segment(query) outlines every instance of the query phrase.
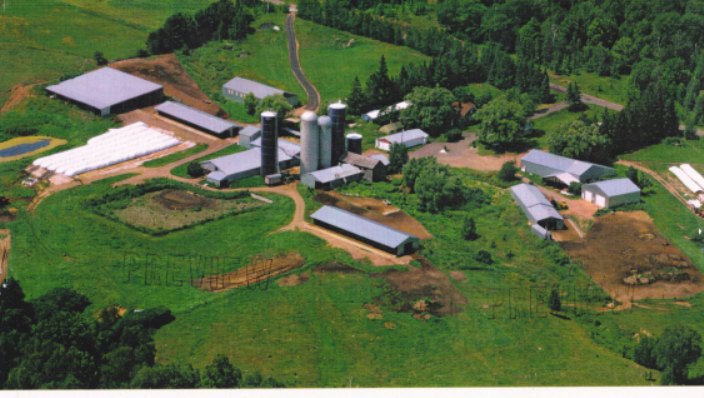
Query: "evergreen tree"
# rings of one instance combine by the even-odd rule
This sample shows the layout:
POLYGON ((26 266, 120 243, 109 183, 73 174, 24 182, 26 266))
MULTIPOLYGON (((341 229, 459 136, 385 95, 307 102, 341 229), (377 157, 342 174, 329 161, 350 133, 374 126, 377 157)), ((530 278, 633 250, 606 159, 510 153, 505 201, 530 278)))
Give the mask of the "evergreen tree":
POLYGON ((502 181, 506 182, 510 182, 516 179, 516 175, 517 169, 514 161, 506 161, 502 166, 498 174, 498 178, 502 181))
POLYGON ((367 102, 361 83, 358 77, 355 77, 353 81, 352 88, 350 93, 346 101, 349 113, 353 115, 360 115, 366 110, 367 102))
POLYGON ((567 87, 566 98, 570 111, 581 111, 585 109, 584 105, 581 98, 581 92, 577 83, 575 82, 570 82, 567 87))
POLYGON ((244 98, 244 105, 246 109, 247 114, 252 115, 254 115, 258 106, 258 101, 254 94, 250 92, 244 98))
POLYGON ((551 291, 548 302, 548 307, 553 311, 559 312, 561 309, 561 302, 559 290, 557 288, 553 288, 551 291))
POLYGON ((201 380, 201 386, 208 388, 235 388, 239 386, 242 379, 242 375, 240 370, 234 367, 226 356, 220 354, 215 357, 211 364, 207 365, 204 370, 201 380))
POLYGON ((370 76, 366 86, 367 97, 369 102, 368 106, 373 108, 380 107, 384 107, 395 103, 397 99, 396 94, 395 84, 389 76, 385 57, 382 55, 380 60, 379 69, 370 76))
POLYGON ((472 217, 466 217, 463 222, 462 229, 461 233, 464 240, 468 240, 472 241, 478 239, 479 235, 477 234, 475 222, 472 217))

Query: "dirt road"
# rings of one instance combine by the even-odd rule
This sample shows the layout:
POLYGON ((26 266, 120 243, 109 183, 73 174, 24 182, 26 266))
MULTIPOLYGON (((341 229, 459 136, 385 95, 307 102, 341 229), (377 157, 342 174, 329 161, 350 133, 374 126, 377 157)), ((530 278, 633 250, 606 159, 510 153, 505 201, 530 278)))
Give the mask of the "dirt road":
MULTIPOLYGON (((593 104, 601 107, 605 107, 617 111, 621 111, 624 107, 623 105, 605 100, 588 94, 582 94, 581 97, 583 102, 587 104, 593 104)), ((566 93, 567 89, 566 87, 558 85, 554 83, 550 83, 550 89, 563 93, 566 93)))
POLYGON ((292 72, 300 84, 306 92, 308 99, 305 109, 317 111, 320 105, 320 95, 316 88, 308 79, 305 75, 300 64, 299 51, 299 44, 296 38, 294 26, 295 18, 295 9, 287 16, 285 28, 288 40, 288 47, 290 66, 292 72))
POLYGON ((515 161, 522 155, 514 153, 510 153, 494 156, 488 156, 480 155, 476 148, 471 147, 471 143, 477 138, 474 134, 465 134, 464 139, 454 143, 431 143, 426 145, 419 149, 414 151, 409 154, 409 158, 419 158, 431 156, 436 158, 438 162, 452 167, 465 168, 489 172, 498 171, 505 162, 510 161, 515 161))

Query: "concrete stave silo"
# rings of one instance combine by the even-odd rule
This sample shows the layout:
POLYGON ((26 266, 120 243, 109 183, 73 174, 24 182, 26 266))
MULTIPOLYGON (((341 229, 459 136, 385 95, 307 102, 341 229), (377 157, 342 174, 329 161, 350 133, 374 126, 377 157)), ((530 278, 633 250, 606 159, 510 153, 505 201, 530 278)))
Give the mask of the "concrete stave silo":
POLYGON ((321 116, 318 120, 318 124, 320 128, 319 157, 319 168, 324 169, 332 166, 332 121, 330 117, 326 116, 321 116))
POLYGON ((320 162, 319 163, 320 151, 320 136, 317 115, 311 111, 305 111, 301 117, 301 160, 300 173, 301 175, 318 170, 320 162))
POLYGON ((278 173, 279 172, 278 161, 278 122, 277 113, 273 111, 265 111, 261 113, 261 176, 265 176, 278 173))

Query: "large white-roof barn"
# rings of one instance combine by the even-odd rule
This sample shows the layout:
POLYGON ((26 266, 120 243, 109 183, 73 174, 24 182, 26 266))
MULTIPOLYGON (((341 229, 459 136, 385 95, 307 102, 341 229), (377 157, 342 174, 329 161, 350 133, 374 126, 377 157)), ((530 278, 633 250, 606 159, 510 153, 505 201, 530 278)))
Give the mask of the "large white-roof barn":
POLYGON ((360 181, 364 176, 364 171, 350 164, 343 163, 337 166, 318 170, 313 172, 307 173, 301 176, 301 183, 313 189, 329 189, 344 185, 350 182, 360 181))
POLYGON ((522 171, 538 175, 544 179, 569 186, 572 182, 582 183, 591 181, 606 176, 615 174, 615 169, 605 166, 569 158, 534 149, 528 152, 521 160, 521 167, 522 171))
POLYGON ((109 67, 104 67, 54 85, 48 86, 45 91, 56 96, 75 103, 82 107, 87 108, 103 116, 111 114, 126 112, 138 108, 155 104, 163 100, 163 86, 109 67))
POLYGON ((620 205, 640 202, 640 188, 628 178, 615 179, 596 182, 597 183, 586 184, 582 186, 582 198, 587 201, 595 204, 600 208, 610 208, 620 205))
POLYGON ((420 240, 416 237, 355 214, 336 207, 328 206, 324 206, 311 215, 314 223, 325 227, 334 231, 354 238, 372 246, 394 254, 398 256, 404 255, 412 252, 418 249, 420 240))

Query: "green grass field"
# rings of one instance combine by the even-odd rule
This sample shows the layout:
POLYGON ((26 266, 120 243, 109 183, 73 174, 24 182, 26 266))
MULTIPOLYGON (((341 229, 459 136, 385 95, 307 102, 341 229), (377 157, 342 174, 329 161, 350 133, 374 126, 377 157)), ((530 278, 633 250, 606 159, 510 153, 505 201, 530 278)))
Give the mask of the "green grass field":
POLYGON ((302 67, 307 77, 317 87, 323 102, 331 102, 348 97, 354 77, 358 76, 363 85, 371 73, 378 70, 380 57, 385 56, 390 75, 396 75, 404 64, 420 62, 430 60, 427 56, 406 47, 396 46, 329 28, 298 18, 295 23, 295 28, 300 47, 299 51, 302 67))
POLYGON ((583 112, 572 112, 567 109, 557 112, 551 114, 531 121, 534 129, 541 132, 534 138, 537 138, 537 147, 547 149, 548 145, 547 138, 550 132, 559 131, 567 126, 571 122, 585 116, 591 119, 595 118, 602 118, 604 108, 592 105, 588 105, 588 109, 583 112))
POLYGON ((551 82, 565 87, 572 81, 577 82, 583 94, 589 94, 613 102, 625 105, 628 98, 629 76, 622 76, 617 78, 611 77, 604 77, 596 75, 592 73, 584 72, 574 75, 563 76, 551 73, 550 78, 551 82))
POLYGON ((695 165, 704 165, 704 140, 698 139, 696 140, 681 140, 677 145, 665 143, 664 142, 654 145, 620 156, 622 159, 642 162, 649 167, 660 172, 666 171, 671 165, 678 165, 682 163, 689 163, 695 165))
POLYGON ((159 158, 148 161, 143 164, 143 166, 148 167, 158 167, 166 165, 188 157, 196 154, 205 150, 208 146, 205 144, 198 144, 188 149, 180 152, 173 153, 169 155, 159 158))

